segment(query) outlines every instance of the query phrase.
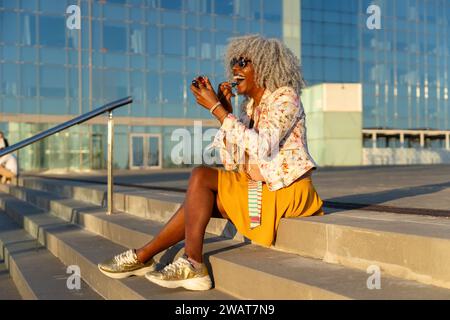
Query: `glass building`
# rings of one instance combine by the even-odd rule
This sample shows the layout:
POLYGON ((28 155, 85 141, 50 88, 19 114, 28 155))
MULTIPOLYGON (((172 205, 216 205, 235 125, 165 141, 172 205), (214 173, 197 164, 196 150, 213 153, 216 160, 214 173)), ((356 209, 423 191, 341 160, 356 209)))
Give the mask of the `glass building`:
MULTIPOLYGON (((422 128, 449 129, 448 73, 449 67, 450 2, 446 0, 389 0, 385 1, 341 0, 125 0, 0 0, 0 128, 12 144, 115 99, 131 95, 135 102, 114 112, 115 120, 115 166, 119 168, 157 168, 174 166, 171 159, 171 149, 178 141, 171 140, 174 129, 185 128, 193 132, 194 120, 202 120, 203 130, 218 126, 206 110, 197 106, 189 90, 190 81, 198 74, 207 74, 215 85, 225 79, 222 57, 229 37, 251 33, 283 39, 301 58, 305 78, 309 84, 328 82, 362 83, 364 95, 364 128, 422 128), (373 3, 381 8, 381 30, 369 30, 366 25, 366 8, 373 3), (81 8, 81 29, 69 29, 66 24, 70 15, 65 12, 73 3, 81 8)), ((75 127, 19 151, 20 165, 26 170, 65 169, 99 169, 105 167, 106 147, 106 117, 100 117, 87 124, 75 127)))
POLYGON ((305 76, 310 84, 326 82, 358 82, 363 84, 363 120, 364 128, 403 129, 429 129, 450 130, 449 89, 450 57, 450 0, 341 0, 337 1, 319 0, 302 0, 302 60, 305 76), (367 21, 371 14, 366 12, 370 5, 377 5, 380 9, 381 29, 368 29, 367 21))
MULTIPOLYGON (((197 106, 188 88, 192 79, 198 74, 208 74, 214 83, 224 80, 223 52, 229 37, 246 33, 259 33, 272 37, 281 37, 281 4, 270 0, 233 1, 213 0, 128 0, 79 1, 53 0, 0 0, 0 130, 4 131, 12 143, 113 100, 130 95, 135 99, 132 105, 114 112, 116 125, 115 146, 115 165, 120 168, 136 168, 170 166, 171 136, 173 130, 181 127, 192 128, 193 119, 205 119, 203 126, 217 126, 208 111, 197 106), (66 26, 66 9, 73 4, 78 4, 81 10, 81 28, 72 30, 66 26)), ((77 127, 19 151, 21 168, 25 170, 67 168, 78 169, 103 168, 106 152, 106 119, 96 119, 90 124, 77 127)))

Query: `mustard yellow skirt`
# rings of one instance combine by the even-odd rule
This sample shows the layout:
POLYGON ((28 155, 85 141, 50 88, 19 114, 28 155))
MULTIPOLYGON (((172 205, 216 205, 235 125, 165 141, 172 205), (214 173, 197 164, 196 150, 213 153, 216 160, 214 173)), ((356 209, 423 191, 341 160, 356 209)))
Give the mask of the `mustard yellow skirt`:
POLYGON ((323 203, 316 191, 312 183, 311 177, 309 177, 298 180, 287 187, 274 191, 270 191, 265 183, 263 184, 261 218, 261 225, 250 230, 250 219, 248 211, 248 195, 247 184, 248 180, 245 172, 226 171, 222 169, 218 169, 218 196, 223 208, 231 221, 239 232, 252 241, 264 246, 270 246, 275 239, 278 226, 281 218, 302 217, 317 215, 323 215, 322 206, 323 203))

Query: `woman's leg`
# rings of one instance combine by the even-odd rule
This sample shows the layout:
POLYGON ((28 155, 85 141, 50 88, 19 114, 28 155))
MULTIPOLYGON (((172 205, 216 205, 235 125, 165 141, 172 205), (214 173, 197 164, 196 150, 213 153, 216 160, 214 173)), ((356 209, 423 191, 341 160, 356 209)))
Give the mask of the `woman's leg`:
POLYGON ((201 166, 193 169, 189 182, 188 188, 184 202, 172 217, 166 224, 157 236, 144 246, 136 251, 139 260, 142 262, 148 261, 151 257, 185 239, 185 253, 191 258, 198 262, 202 262, 202 249, 205 230, 211 216, 227 218, 222 206, 219 202, 217 195, 218 183, 218 174, 216 169, 201 166))

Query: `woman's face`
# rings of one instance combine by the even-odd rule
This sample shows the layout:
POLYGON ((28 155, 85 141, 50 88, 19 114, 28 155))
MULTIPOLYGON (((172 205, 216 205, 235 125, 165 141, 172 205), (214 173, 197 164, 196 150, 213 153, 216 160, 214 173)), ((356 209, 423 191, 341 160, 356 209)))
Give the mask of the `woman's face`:
POLYGON ((238 94, 250 95, 258 89, 255 76, 255 72, 251 60, 247 59, 243 57, 233 59, 230 63, 230 66, 232 70, 233 76, 234 81, 238 82, 237 89, 238 94))

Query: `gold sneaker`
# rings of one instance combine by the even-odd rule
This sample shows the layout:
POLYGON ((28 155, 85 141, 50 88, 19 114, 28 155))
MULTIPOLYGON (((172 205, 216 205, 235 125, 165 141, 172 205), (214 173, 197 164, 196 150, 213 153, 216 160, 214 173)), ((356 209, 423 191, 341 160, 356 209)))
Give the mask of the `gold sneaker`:
POLYGON ((113 258, 106 261, 98 264, 99 270, 104 274, 112 278, 117 279, 122 279, 133 275, 138 276, 142 276, 151 271, 155 270, 156 264, 152 257, 147 263, 142 263, 138 261, 137 256, 134 250, 130 248, 130 250, 124 252, 113 257, 113 258))
POLYGON ((155 271, 147 273, 145 276, 148 280, 163 287, 170 288, 184 287, 189 290, 209 290, 212 286, 212 282, 207 269, 203 262, 198 268, 194 268, 187 258, 184 256, 179 258, 173 263, 167 266, 160 271, 155 271))

